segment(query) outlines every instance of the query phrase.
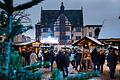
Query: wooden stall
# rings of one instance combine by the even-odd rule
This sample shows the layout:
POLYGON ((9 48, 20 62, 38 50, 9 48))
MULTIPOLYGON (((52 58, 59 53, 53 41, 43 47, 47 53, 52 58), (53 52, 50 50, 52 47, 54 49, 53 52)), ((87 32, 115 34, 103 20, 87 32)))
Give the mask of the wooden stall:
POLYGON ((99 41, 94 38, 86 36, 76 42, 72 44, 74 45, 72 46, 77 46, 82 47, 83 51, 82 49, 82 55, 80 64, 83 66, 86 66, 86 69, 84 70, 90 71, 88 70, 92 70, 93 66, 92 68, 92 61, 90 51, 90 49, 95 47, 98 46, 103 46, 103 44, 99 41), (85 65, 84 63, 85 61, 85 65))
POLYGON ((14 45, 13 43, 14 47, 18 49, 21 54, 23 49, 26 51, 30 51, 28 50, 34 49, 35 53, 37 54, 39 50, 40 44, 42 43, 38 42, 31 41, 31 42, 18 43, 14 43, 14 45))

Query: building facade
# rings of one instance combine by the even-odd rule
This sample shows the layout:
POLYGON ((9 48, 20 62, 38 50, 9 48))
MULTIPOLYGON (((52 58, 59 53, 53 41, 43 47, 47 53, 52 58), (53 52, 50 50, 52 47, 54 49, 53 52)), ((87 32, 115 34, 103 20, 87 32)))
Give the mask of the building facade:
POLYGON ((102 25, 88 25, 84 26, 84 27, 83 31, 84 29, 84 35, 87 36, 95 38, 98 38, 99 33, 102 27, 102 25))
POLYGON ((69 44, 73 42, 74 40, 79 39, 84 36, 82 35, 83 21, 83 14, 82 9, 80 10, 65 10, 65 8, 63 4, 63 3, 62 1, 60 8, 60 10, 45 10, 41 9, 41 22, 38 22, 36 25, 36 41, 40 41, 43 38, 45 38, 49 36, 53 37, 58 38, 60 44, 69 44))
POLYGON ((59 42, 59 44, 63 45, 64 44, 70 44, 84 37, 84 36, 88 36, 97 38, 98 35, 94 34, 97 32, 99 32, 99 31, 102 26, 103 25, 89 25, 83 26, 83 11, 82 7, 81 10, 65 10, 65 8, 63 4, 63 3, 62 1, 60 8, 60 10, 45 10, 41 9, 41 19, 39 20, 42 20, 35 25, 36 27, 36 41, 38 41, 38 43, 41 39, 45 38, 50 37, 58 38, 59 42))

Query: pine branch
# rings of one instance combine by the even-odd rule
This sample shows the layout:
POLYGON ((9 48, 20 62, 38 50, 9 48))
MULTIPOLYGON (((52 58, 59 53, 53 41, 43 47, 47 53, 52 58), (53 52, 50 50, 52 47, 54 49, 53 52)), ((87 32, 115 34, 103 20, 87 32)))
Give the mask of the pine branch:
POLYGON ((13 13, 15 11, 22 10, 30 8, 35 5, 36 5, 44 0, 32 0, 32 1, 22 4, 19 5, 13 8, 13 13))
POLYGON ((24 11, 18 11, 14 13, 13 16, 13 22, 28 23, 32 22, 31 21, 29 17, 28 18, 29 14, 24 13, 24 11))
POLYGON ((13 20, 19 15, 23 14, 25 12, 23 11, 17 11, 12 14, 13 16, 13 20))
POLYGON ((4 9, 8 14, 12 14, 13 12, 13 0, 3 0, 5 4, 5 9, 4 9))
POLYGON ((5 4, 4 3, 0 1, 0 8, 5 10, 5 4))
POLYGON ((31 25, 25 26, 21 25, 17 25, 17 26, 18 27, 14 26, 15 27, 18 28, 13 30, 15 31, 11 31, 13 32, 7 36, 6 35, 6 40, 5 38, 4 42, 8 40, 9 38, 13 38, 18 35, 23 33, 24 32, 25 32, 33 28, 31 25))

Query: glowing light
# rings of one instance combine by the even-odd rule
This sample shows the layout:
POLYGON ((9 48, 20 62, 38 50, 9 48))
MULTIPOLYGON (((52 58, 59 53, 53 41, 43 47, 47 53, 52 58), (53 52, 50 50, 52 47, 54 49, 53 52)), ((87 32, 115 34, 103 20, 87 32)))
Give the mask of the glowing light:
POLYGON ((40 42, 43 43, 54 44, 58 44, 59 42, 58 43, 58 38, 54 38, 54 37, 49 36, 46 38, 42 38, 40 42))

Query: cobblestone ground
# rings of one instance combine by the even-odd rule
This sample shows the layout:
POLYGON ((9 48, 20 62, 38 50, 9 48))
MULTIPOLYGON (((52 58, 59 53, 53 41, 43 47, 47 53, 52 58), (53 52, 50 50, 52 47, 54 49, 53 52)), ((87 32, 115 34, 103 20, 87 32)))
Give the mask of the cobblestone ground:
MULTIPOLYGON (((117 65, 116 67, 116 73, 115 74, 116 79, 111 79, 109 78, 109 68, 108 68, 107 63, 104 64, 104 70, 103 73, 101 74, 101 77, 93 77, 93 78, 87 80, 120 80, 119 76, 120 77, 119 71, 120 71, 120 64, 117 65)), ((42 80, 49 80, 50 79, 51 72, 50 69, 45 69, 43 70, 44 74, 42 80)), ((69 75, 74 75, 77 74, 77 71, 73 70, 71 66, 69 67, 69 73, 73 73, 69 75), (74 73, 74 74, 73 74, 74 73)), ((56 65, 54 64, 54 67, 56 67, 56 65)))

